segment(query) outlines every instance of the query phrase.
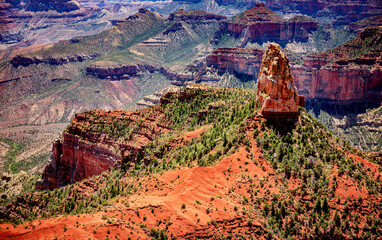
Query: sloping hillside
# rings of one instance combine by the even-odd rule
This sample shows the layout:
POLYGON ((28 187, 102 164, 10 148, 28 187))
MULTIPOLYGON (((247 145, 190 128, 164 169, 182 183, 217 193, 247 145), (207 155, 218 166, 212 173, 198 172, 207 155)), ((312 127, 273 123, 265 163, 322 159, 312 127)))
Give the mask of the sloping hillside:
MULTIPOLYGON (((12 236, 16 239, 66 237, 123 238, 127 234, 133 239, 138 237, 169 238, 238 238, 242 237, 279 238, 313 238, 334 236, 338 238, 364 238, 381 236, 381 167, 345 142, 337 138, 302 109, 296 125, 270 124, 257 113, 255 90, 246 89, 230 89, 193 85, 178 92, 165 94, 159 105, 134 113, 120 111, 109 113, 109 117, 116 119, 133 114, 144 115, 169 130, 146 141, 140 153, 120 158, 121 165, 98 176, 52 191, 38 191, 27 194, 1 209, 1 218, 7 221, 31 220, 15 227, 9 224, 1 224, 1 237, 12 236)), ((85 114, 98 121, 97 125, 76 124, 82 118, 79 114, 68 129, 81 126, 82 132, 78 137, 84 141, 101 130, 116 140, 120 138, 122 120, 115 121, 112 126, 106 120, 101 127, 104 112, 93 111, 85 114)), ((131 139, 139 139, 143 132, 140 128, 133 127, 131 139)), ((68 130, 74 136, 78 136, 72 130, 68 130)))

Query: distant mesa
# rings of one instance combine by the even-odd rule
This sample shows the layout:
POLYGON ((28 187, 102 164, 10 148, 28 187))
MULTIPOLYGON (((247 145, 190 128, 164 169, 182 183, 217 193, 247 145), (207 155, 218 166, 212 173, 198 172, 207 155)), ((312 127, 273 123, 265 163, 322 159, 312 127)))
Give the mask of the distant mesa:
POLYGON ((308 41, 310 33, 317 30, 318 26, 318 23, 310 18, 305 16, 296 16, 287 21, 268 8, 262 3, 258 3, 253 8, 235 16, 229 20, 221 22, 219 28, 215 34, 214 39, 210 42, 217 43, 226 34, 230 35, 235 38, 243 38, 243 45, 248 42, 256 42, 261 43, 271 41, 281 44, 285 44, 291 41, 297 41, 304 42, 308 41))
POLYGON ((237 15, 233 18, 233 22, 240 23, 248 24, 252 24, 256 22, 266 22, 264 21, 273 22, 282 22, 285 20, 284 19, 268 8, 266 7, 264 3, 258 3, 253 8, 246 11, 241 14, 237 15))
POLYGON ((27 5, 26 8, 27 11, 31 11, 35 12, 42 11, 56 10, 58 12, 68 12, 78 10, 80 9, 80 4, 75 0, 52 0, 48 1, 46 0, 42 1, 38 0, 30 0, 27 5))
POLYGON ((262 58, 261 67, 258 82, 257 97, 261 107, 261 111, 264 117, 271 120, 281 120, 296 119, 298 115, 298 106, 304 107, 304 97, 298 95, 298 91, 294 84, 294 79, 290 71, 289 60, 281 50, 279 44, 271 43, 262 58))
POLYGON ((312 15, 319 15, 326 11, 327 12, 332 12, 338 15, 345 15, 350 12, 354 12, 358 14, 363 13, 375 9, 381 9, 381 5, 379 0, 345 0, 341 1, 319 0, 321 1, 313 0, 292 0, 294 1, 286 0, 266 0, 266 5, 270 8, 276 10, 281 10, 285 13, 292 13, 299 12, 303 14, 312 15))
POLYGON ((184 9, 179 9, 179 10, 169 15, 168 20, 173 21, 173 20, 177 21, 196 20, 211 20, 211 19, 215 20, 219 20, 226 19, 226 17, 221 15, 218 15, 206 12, 206 11, 198 9, 194 9, 187 11, 182 10, 184 9))

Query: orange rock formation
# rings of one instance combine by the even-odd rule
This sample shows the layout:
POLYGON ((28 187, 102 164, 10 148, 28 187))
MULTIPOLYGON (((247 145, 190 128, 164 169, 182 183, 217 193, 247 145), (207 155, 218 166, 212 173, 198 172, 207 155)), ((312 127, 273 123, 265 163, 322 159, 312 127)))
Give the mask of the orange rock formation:
POLYGON ((258 88, 257 93, 259 102, 262 106, 262 112, 265 117, 273 119, 274 118, 278 119, 295 118, 298 114, 298 106, 303 104, 303 97, 299 97, 294 83, 294 79, 290 71, 289 60, 284 53, 280 50, 280 46, 272 42, 263 56, 260 71, 258 82, 258 88))

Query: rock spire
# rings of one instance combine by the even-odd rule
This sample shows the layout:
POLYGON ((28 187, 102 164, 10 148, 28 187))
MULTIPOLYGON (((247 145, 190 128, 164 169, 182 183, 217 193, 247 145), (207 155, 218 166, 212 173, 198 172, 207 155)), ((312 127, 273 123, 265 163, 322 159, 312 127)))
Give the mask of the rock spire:
POLYGON ((261 109, 263 116, 269 119, 295 119, 298 115, 298 106, 304 106, 304 96, 299 97, 297 90, 294 84, 294 79, 290 71, 289 60, 281 50, 279 44, 271 43, 262 58, 261 66, 259 76, 257 93, 258 101, 262 107, 261 109))

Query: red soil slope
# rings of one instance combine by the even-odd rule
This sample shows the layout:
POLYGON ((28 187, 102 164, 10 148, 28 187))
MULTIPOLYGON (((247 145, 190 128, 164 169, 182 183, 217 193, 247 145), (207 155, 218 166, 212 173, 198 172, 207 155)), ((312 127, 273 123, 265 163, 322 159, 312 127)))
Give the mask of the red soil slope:
MULTIPOLYGON (((210 238, 218 238, 222 236, 230 236, 234 238, 243 235, 263 239, 268 231, 265 225, 266 220, 261 213, 265 202, 260 202, 258 208, 254 208, 252 203, 244 202, 245 197, 251 199, 254 192, 256 196, 277 196, 281 199, 286 199, 288 192, 284 190, 284 182, 263 157, 256 145, 254 139, 250 137, 250 147, 240 147, 237 152, 224 158, 214 166, 185 168, 140 178, 125 180, 135 182, 138 189, 132 196, 117 198, 113 204, 96 213, 57 217, 27 222, 16 227, 9 224, 0 224, 0 239, 10 238, 15 239, 45 239, 61 238, 80 239, 84 238, 105 239, 128 239, 147 238, 151 228, 162 229, 167 232, 168 237, 172 236, 179 239, 210 238)), ((335 195, 329 202, 332 216, 337 211, 341 212, 344 208, 352 208, 357 199, 374 199, 378 206, 381 200, 374 196, 367 193, 365 186, 358 186, 355 180, 345 175, 338 176, 338 171, 336 167, 331 170, 330 185, 337 184, 335 195), (334 176, 338 177, 336 182, 332 181, 334 176)), ((374 209, 364 201, 358 209, 362 213, 359 224, 361 227, 366 221, 366 217, 374 209)), ((292 176, 287 185, 287 190, 300 189, 301 180, 292 176)), ((192 132, 186 133, 182 136, 191 139, 207 129, 203 127, 192 132)), ((311 202, 311 196, 295 194, 293 199, 305 202, 311 202)), ((352 156, 372 168, 376 165, 356 156, 352 156)), ((246 129, 248 136, 253 136, 255 123, 246 129)), ((357 227, 350 221, 350 228, 357 227)), ((87 186, 83 184, 85 195, 87 186)))

